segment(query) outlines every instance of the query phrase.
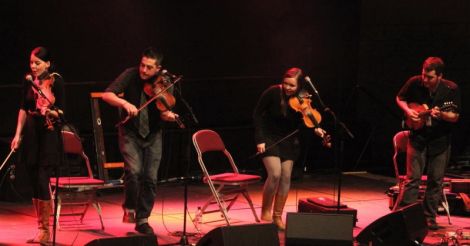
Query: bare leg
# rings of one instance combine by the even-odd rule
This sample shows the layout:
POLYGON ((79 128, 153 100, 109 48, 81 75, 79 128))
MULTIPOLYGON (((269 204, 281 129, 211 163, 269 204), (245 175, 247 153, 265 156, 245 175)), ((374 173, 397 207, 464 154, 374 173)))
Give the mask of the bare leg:
POLYGON ((282 170, 281 166, 281 162, 279 157, 269 156, 263 158, 263 162, 267 171, 268 176, 265 182, 263 190, 263 195, 261 216, 261 220, 268 221, 272 221, 272 216, 271 212, 272 210, 273 200, 278 188, 282 170))
POLYGON ((285 225, 282 220, 282 215, 285 204, 287 200, 288 194, 290 188, 290 184, 291 174, 293 166, 293 160, 288 160, 281 163, 281 177, 275 198, 274 206, 273 211, 273 222, 281 231, 285 230, 285 225))

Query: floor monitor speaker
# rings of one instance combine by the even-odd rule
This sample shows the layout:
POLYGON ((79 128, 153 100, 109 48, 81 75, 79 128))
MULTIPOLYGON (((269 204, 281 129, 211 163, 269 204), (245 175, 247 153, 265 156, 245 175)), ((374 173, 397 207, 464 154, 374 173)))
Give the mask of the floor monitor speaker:
POLYGON ((137 235, 135 236, 123 237, 119 237, 101 238, 93 240, 86 244, 85 246, 130 246, 128 245, 135 246, 156 246, 158 245, 156 236, 152 235, 152 236, 137 235))
POLYGON ((227 226, 216 228, 209 232, 203 237, 198 241, 197 246, 210 246, 214 245, 227 246, 250 246, 254 245, 261 246, 271 246, 280 244, 279 239, 277 228, 274 224, 251 224, 247 225, 227 226))
POLYGON ((356 240, 362 245, 377 245, 381 246, 396 245, 418 245, 422 243, 428 231, 423 209, 421 203, 415 203, 388 214, 378 219, 366 227, 357 235, 356 240))
POLYGON ((353 246, 353 232, 354 216, 351 214, 335 214, 313 213, 287 213, 287 222, 285 236, 285 246, 294 245, 316 245, 331 246, 336 245, 340 246, 344 245, 353 246))

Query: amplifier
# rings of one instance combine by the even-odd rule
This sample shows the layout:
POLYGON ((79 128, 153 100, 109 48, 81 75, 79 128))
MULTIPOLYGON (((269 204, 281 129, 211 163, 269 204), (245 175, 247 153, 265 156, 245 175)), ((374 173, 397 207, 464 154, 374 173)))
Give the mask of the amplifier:
POLYGON ((450 191, 453 193, 463 193, 470 194, 470 179, 451 179, 450 182, 450 191))
POLYGON ((353 215, 353 226, 355 226, 357 221, 357 209, 351 208, 344 204, 340 204, 338 212, 337 202, 329 198, 323 197, 315 197, 309 198, 299 199, 298 208, 298 212, 303 213, 317 213, 336 214, 337 212, 340 214, 349 214, 353 215))

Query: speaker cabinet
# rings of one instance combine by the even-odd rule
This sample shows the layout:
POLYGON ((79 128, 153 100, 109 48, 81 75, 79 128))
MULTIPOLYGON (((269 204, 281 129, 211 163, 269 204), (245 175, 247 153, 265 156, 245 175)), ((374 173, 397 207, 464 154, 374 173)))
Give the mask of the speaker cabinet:
POLYGON ((366 227, 357 235, 356 240, 362 245, 378 245, 382 246, 403 245, 415 245, 422 243, 428 231, 423 209, 421 203, 415 203, 386 215, 378 219, 366 227))
POLYGON ((139 235, 139 236, 122 237, 102 238, 96 239, 91 241, 84 246, 130 246, 128 245, 135 246, 156 246, 158 245, 156 236, 144 236, 139 235))
POLYGON ((346 245, 350 246, 353 245, 353 215, 349 214, 334 214, 312 213, 287 213, 287 222, 285 236, 285 245, 306 245, 341 246, 346 245))
POLYGON ((202 238, 199 241, 196 245, 199 246, 211 246, 215 245, 226 246, 250 246, 254 245, 261 246, 273 246, 280 244, 279 239, 277 228, 274 224, 254 224, 250 225, 229 226, 221 227, 216 228, 209 232, 202 238))

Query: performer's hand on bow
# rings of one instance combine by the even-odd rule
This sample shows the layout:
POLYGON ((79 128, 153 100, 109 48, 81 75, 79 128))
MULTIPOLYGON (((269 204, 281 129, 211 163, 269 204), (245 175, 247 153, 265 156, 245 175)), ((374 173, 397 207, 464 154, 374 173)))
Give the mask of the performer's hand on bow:
POLYGON ((126 101, 126 102, 121 105, 122 108, 127 111, 128 116, 133 117, 135 117, 138 113, 139 112, 135 105, 132 104, 126 101))
POLYGON ((318 127, 314 129, 315 134, 320 137, 322 138, 326 135, 326 131, 323 129, 319 127, 318 127))
POLYGON ((17 150, 19 147, 21 143, 22 137, 19 135, 15 135, 11 143, 11 150, 17 150))

